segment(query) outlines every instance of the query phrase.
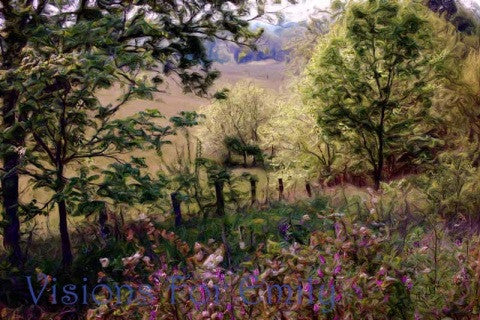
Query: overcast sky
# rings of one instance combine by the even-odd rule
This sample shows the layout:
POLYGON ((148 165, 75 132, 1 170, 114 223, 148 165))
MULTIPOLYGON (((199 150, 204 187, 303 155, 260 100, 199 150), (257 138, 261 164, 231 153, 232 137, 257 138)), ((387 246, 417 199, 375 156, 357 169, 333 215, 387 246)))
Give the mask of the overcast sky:
POLYGON ((287 21, 299 21, 304 20, 314 12, 316 8, 323 9, 328 8, 330 4, 330 0, 298 0, 298 4, 294 5, 290 4, 287 0, 282 0, 281 4, 269 5, 268 10, 271 11, 276 11, 281 10, 285 15, 287 21))
MULTIPOLYGON (((310 16, 314 12, 316 8, 324 9, 329 7, 330 3, 330 0, 298 0, 299 3, 296 5, 292 5, 286 0, 282 0, 280 4, 275 5, 271 4, 268 7, 268 11, 275 11, 282 10, 284 13, 287 21, 299 21, 304 20, 310 16)), ((463 3, 468 7, 469 7, 475 4, 480 8, 480 0, 458 0, 463 3)), ((272 3, 274 1, 269 1, 272 3)))

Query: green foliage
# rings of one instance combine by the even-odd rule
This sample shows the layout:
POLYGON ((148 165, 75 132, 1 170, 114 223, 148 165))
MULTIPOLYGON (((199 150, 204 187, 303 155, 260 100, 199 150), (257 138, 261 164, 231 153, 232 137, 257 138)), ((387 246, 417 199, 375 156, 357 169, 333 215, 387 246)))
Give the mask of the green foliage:
POLYGON ((358 155, 358 161, 367 161, 372 171, 372 175, 377 187, 382 178, 386 159, 390 157, 399 158, 411 148, 418 149, 409 145, 417 143, 413 136, 432 140, 436 138, 430 135, 429 112, 432 94, 445 69, 446 53, 439 50, 431 28, 424 18, 428 14, 424 8, 414 3, 398 3, 394 1, 367 1, 369 2, 352 4, 347 11, 344 25, 339 25, 318 47, 307 70, 308 85, 303 94, 313 104, 317 106, 319 111, 318 121, 322 129, 329 137, 349 147, 353 154, 358 155))
POLYGON ((229 163, 233 162, 232 153, 242 156, 242 163, 246 166, 249 155, 253 157, 253 164, 261 163, 262 159, 262 154, 265 150, 261 146, 263 139, 262 130, 275 115, 275 102, 272 94, 265 89, 261 88, 253 83, 247 81, 243 81, 230 88, 224 89, 218 96, 220 99, 215 100, 212 104, 203 108, 200 112, 206 116, 201 129, 199 136, 206 154, 229 163))

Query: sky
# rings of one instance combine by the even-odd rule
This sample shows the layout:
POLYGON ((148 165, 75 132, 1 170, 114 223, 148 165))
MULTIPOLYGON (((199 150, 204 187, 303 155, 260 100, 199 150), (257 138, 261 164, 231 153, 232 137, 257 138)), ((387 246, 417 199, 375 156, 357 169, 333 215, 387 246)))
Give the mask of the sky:
POLYGON ((285 17, 287 21, 294 21, 296 22, 304 20, 314 13, 316 8, 319 9, 324 9, 328 8, 330 4, 330 0, 298 0, 298 4, 294 5, 290 4, 287 0, 282 0, 280 4, 272 5, 274 4, 269 5, 267 10, 272 11, 276 11, 281 10, 285 17))
MULTIPOLYGON (((330 0, 298 0, 298 4, 292 5, 286 0, 282 0, 281 4, 270 4, 267 8, 267 10, 272 11, 276 11, 281 10, 284 14, 287 21, 293 21, 298 22, 307 19, 315 10, 315 8, 325 9, 329 7, 330 3, 330 0)), ((480 8, 480 0, 458 0, 468 7, 472 7, 476 5, 480 8)), ((271 3, 274 1, 269 1, 271 3)))

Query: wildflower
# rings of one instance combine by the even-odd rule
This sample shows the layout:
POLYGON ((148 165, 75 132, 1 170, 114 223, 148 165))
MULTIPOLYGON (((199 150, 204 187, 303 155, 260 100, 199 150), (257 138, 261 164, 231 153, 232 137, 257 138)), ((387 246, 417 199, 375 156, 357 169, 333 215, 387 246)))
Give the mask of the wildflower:
POLYGON ((326 262, 325 258, 321 255, 318 256, 320 257, 318 257, 321 263, 323 264, 327 263, 326 262))
POLYGON ((221 248, 219 249, 217 249, 213 254, 209 255, 205 261, 204 260, 203 266, 208 269, 213 269, 219 265, 223 260, 223 253, 221 248))
POLYGON ((386 269, 383 267, 381 267, 378 273, 380 276, 385 276, 386 274, 386 269))
POLYGON ((306 294, 307 293, 311 292, 311 287, 310 283, 307 282, 307 283, 303 285, 303 290, 306 294))
POLYGON ((320 309, 319 305, 318 304, 314 304, 313 311, 316 313, 318 313, 320 309))
POLYGON ((201 244, 197 242, 195 242, 194 247, 194 251, 197 252, 201 250, 202 248, 201 244))
POLYGON ((337 292, 335 295, 335 302, 339 302, 342 298, 343 297, 341 292, 337 292))
POLYGON ((357 297, 361 299, 363 297, 363 293, 360 287, 355 283, 352 286, 353 291, 354 291, 357 296, 357 297))
POLYGON ((110 262, 108 258, 100 258, 99 260, 103 268, 107 268, 108 267, 110 262))
POLYGON ((203 251, 198 251, 195 255, 195 259, 200 262, 202 260, 203 260, 204 255, 203 251))
POLYGON ((323 278, 324 274, 322 270, 320 269, 318 269, 317 272, 317 274, 319 278, 323 278))
POLYGON ((302 216, 302 220, 305 221, 310 221, 311 220, 309 215, 307 214, 306 214, 302 216))
POLYGON ((411 279, 405 275, 404 275, 401 280, 403 284, 407 287, 408 290, 411 290, 413 286, 413 283, 411 279))
POLYGON ((150 313, 150 315, 149 320, 155 320, 157 315, 157 314, 156 310, 152 310, 150 313))
POLYGON ((333 273, 333 275, 336 275, 341 272, 342 267, 340 266, 342 265, 338 265, 334 268, 333 273))
POLYGON ((239 242, 239 246, 241 250, 244 250, 246 246, 245 243, 246 242, 241 241, 243 242, 239 242))

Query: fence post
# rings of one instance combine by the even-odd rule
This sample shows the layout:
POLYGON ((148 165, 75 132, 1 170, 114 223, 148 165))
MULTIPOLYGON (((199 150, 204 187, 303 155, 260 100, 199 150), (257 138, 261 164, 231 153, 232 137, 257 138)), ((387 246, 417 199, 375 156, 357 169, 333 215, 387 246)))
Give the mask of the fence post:
POLYGON ((257 181, 254 176, 250 177, 251 196, 251 203, 252 205, 256 203, 257 201, 257 190, 256 185, 257 181))
POLYGON ((284 179, 280 178, 279 177, 278 182, 279 197, 279 201, 283 200, 284 198, 284 189, 283 180, 284 179))
POLYGON ((306 186, 305 184, 307 194, 309 195, 307 196, 311 198, 312 196, 312 191, 311 186, 309 182, 306 182, 306 186))
POLYGON ((175 226, 178 227, 182 225, 181 205, 181 203, 179 199, 178 198, 178 192, 175 192, 171 193, 171 200, 175 218, 175 226))
POLYGON ((225 212, 225 203, 224 199, 223 190, 224 183, 220 180, 216 180, 214 184, 215 185, 216 203, 216 212, 217 216, 224 216, 225 212))

